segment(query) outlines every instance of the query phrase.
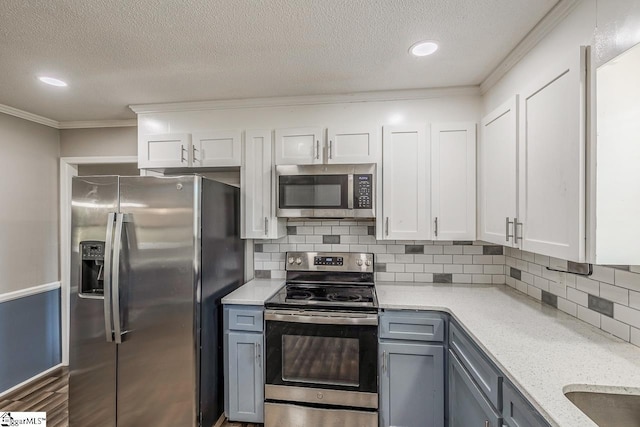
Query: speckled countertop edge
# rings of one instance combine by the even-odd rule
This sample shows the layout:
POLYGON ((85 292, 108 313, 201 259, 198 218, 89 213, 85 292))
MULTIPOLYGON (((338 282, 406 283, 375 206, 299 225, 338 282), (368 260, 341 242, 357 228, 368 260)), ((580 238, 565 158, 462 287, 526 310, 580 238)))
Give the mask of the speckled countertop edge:
POLYGON ((380 308, 442 311, 451 315, 551 425, 562 427, 597 426, 563 395, 569 391, 590 391, 640 394, 640 349, 579 320, 503 285, 427 284, 383 282, 375 284, 380 308))
POLYGON ((263 306, 265 301, 275 294, 279 290, 284 286, 284 279, 252 279, 229 294, 222 298, 222 304, 233 305, 254 305, 263 306))

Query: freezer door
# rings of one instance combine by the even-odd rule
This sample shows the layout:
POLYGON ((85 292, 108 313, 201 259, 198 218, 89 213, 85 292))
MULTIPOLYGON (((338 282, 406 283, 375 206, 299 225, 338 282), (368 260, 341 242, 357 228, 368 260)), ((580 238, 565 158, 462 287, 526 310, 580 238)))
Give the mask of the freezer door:
MULTIPOLYGON (((116 426, 116 344, 106 341, 112 332, 105 327, 105 298, 98 292, 92 292, 89 288, 82 294, 83 258, 81 242, 85 244, 87 251, 92 247, 103 248, 106 240, 108 215, 118 210, 118 176, 101 176, 97 177, 75 177, 72 182, 70 292, 70 341, 69 422, 72 427, 96 426, 105 427, 116 426)), ((85 253, 84 268, 85 280, 96 280, 104 275, 103 266, 98 256, 85 253)))
POLYGON ((114 285, 120 307, 119 326, 114 319, 114 330, 122 329, 122 343, 118 345, 118 370, 117 421, 118 427, 156 426, 197 426, 197 351, 199 344, 195 319, 199 271, 199 238, 200 222, 198 212, 200 177, 169 177, 122 177, 120 188, 120 208, 123 220, 118 279, 114 285))

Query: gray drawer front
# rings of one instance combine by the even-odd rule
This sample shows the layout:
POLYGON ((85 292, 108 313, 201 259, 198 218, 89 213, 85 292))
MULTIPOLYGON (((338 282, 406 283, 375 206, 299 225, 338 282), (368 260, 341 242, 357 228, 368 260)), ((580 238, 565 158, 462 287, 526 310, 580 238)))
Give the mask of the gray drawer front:
POLYGON ((479 389, 455 354, 449 350, 449 427, 466 427, 475 426, 500 427, 503 423, 500 415, 479 389))
POLYGON ((485 357, 475 346, 467 336, 452 321, 450 325, 449 342, 450 348, 453 350, 478 386, 496 408, 500 409, 500 386, 502 381, 502 377, 500 373, 485 357))
POLYGON ((228 330, 240 331, 261 332, 263 331, 263 311, 262 307, 248 306, 232 306, 225 306, 224 315, 225 313, 225 329, 228 330))
POLYGON ((503 415, 505 424, 510 427, 548 427, 549 425, 530 403, 523 398, 515 389, 511 384, 505 381, 503 385, 503 415))
POLYGON ((416 341, 442 342, 444 338, 445 322, 442 316, 436 313, 406 312, 385 312, 380 317, 379 332, 380 338, 416 341))

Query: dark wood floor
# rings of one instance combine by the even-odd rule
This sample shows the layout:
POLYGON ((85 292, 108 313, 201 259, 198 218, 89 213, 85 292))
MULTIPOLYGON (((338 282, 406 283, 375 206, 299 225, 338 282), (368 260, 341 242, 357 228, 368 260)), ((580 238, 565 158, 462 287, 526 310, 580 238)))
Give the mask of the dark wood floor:
MULTIPOLYGON (((47 412, 47 427, 68 427, 68 372, 66 368, 62 368, 19 389, 0 399, 0 412, 20 411, 41 412, 47 412)), ((225 421, 221 427, 258 427, 261 425, 246 423, 240 423, 225 421)))

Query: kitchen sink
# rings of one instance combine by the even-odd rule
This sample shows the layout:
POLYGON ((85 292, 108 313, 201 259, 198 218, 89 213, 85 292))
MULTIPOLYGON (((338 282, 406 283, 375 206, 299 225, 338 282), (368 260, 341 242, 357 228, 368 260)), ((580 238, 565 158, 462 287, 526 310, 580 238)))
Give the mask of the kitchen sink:
POLYGON ((565 396, 600 427, 636 427, 640 426, 640 395, 576 391, 565 393, 565 396))

